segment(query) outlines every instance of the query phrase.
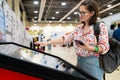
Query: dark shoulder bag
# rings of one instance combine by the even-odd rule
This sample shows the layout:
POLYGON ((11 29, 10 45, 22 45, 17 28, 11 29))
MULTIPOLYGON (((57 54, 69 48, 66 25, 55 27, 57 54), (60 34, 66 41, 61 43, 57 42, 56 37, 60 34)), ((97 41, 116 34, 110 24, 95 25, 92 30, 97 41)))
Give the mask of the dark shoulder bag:
MULTIPOLYGON (((109 38, 110 49, 109 50, 106 54, 100 54, 99 61, 100 59, 100 66, 104 71, 106 73, 110 73, 114 71, 116 68, 117 70, 118 65, 119 67, 120 61, 120 42, 113 38, 109 38)), ((100 30, 99 24, 100 26, 100 22, 97 22, 94 26, 93 30, 94 28, 94 34, 96 37, 98 42, 99 38, 100 30)))

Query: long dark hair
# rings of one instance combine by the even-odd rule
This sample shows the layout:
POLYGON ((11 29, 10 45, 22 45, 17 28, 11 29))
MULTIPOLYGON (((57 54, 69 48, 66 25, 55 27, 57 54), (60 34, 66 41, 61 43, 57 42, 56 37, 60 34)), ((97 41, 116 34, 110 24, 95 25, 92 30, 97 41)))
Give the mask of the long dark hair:
POLYGON ((97 3, 93 0, 85 0, 79 5, 82 6, 86 6, 86 7, 90 13, 91 12, 94 11, 95 12, 90 21, 89 20, 89 25, 95 24, 97 20, 97 18, 99 15, 99 11, 97 3))

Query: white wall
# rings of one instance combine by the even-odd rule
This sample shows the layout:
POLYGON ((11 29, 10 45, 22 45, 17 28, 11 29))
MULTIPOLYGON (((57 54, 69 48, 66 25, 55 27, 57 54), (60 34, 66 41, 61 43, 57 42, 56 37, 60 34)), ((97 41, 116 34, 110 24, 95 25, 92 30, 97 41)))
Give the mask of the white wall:
POLYGON ((48 24, 44 25, 40 26, 42 25, 35 26, 37 27, 34 26, 31 27, 32 30, 32 28, 36 29, 37 28, 37 30, 42 30, 44 35, 45 35, 45 39, 50 38, 51 35, 55 33, 57 33, 57 37, 58 37, 65 34, 66 33, 74 30, 74 28, 78 25, 74 24, 73 25, 67 24, 60 24, 62 25, 56 24, 51 24, 47 25, 48 24))
POLYGON ((43 29, 43 33, 46 37, 50 37, 51 34, 56 33, 58 34, 57 38, 58 37, 65 34, 67 32, 74 30, 74 26, 68 26, 70 25, 66 26, 53 26, 55 27, 49 26, 45 26, 43 29))
POLYGON ((114 22, 120 21, 120 13, 119 13, 112 15, 105 18, 101 19, 102 22, 103 20, 106 24, 108 28, 109 31, 110 29, 110 25, 114 22))

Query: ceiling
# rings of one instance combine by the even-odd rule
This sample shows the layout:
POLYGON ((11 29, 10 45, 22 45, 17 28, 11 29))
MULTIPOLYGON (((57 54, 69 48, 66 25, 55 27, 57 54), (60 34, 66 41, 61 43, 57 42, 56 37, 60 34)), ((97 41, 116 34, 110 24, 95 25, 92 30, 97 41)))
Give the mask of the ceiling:
MULTIPOLYGON (((27 20, 30 22, 36 21, 38 22, 53 21, 51 22, 60 21, 79 21, 79 16, 76 14, 75 16, 74 12, 76 12, 82 0, 21 0, 21 7, 22 5, 21 9, 26 12, 27 20), (38 5, 33 4, 34 1, 38 1, 38 5), (66 2, 66 5, 62 6, 61 4, 62 2, 66 2), (34 13, 34 11, 38 11, 38 13, 34 13), (56 13, 56 11, 59 11, 59 13, 56 13)), ((109 16, 110 16, 109 13, 113 13, 114 14, 120 12, 120 0, 94 0, 97 1, 100 11, 100 17, 103 18, 109 16), (107 7, 108 3, 109 4, 113 5, 111 7, 107 7)))

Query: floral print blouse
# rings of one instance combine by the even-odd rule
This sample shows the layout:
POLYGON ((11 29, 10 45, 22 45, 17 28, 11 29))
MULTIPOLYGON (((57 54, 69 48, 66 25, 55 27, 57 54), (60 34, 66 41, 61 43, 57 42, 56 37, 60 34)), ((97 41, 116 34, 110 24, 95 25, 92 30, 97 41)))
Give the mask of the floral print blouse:
POLYGON ((103 22, 101 22, 99 26, 100 26, 100 31, 98 43, 97 42, 96 35, 95 37, 93 28, 95 26, 92 25, 90 26, 88 31, 84 33, 83 30, 82 26, 80 25, 77 26, 74 31, 69 34, 70 35, 65 35, 64 38, 64 43, 68 43, 73 42, 74 44, 75 50, 77 55, 79 56, 83 56, 84 57, 94 55, 95 56, 99 56, 99 54, 91 51, 89 51, 85 49, 78 47, 77 46, 75 43, 75 40, 80 40, 85 43, 90 44, 88 45, 94 46, 98 45, 102 47, 103 51, 102 54, 106 53, 109 49, 109 45, 108 41, 109 43, 108 38, 109 40, 108 36, 108 32, 107 28, 103 22))

